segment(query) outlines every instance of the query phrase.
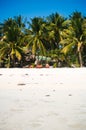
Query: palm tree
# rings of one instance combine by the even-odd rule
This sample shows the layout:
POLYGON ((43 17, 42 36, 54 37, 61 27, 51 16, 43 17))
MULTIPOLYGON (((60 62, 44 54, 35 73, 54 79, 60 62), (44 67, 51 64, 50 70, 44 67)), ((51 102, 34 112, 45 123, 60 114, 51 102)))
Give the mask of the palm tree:
POLYGON ((61 16, 57 13, 54 13, 52 14, 47 17, 47 21, 49 24, 48 31, 49 29, 49 42, 51 42, 51 47, 52 45, 51 49, 55 49, 58 48, 59 50, 59 42, 61 39, 61 35, 60 34, 62 31, 64 27, 65 18, 61 16))
POLYGON ((85 43, 86 45, 86 31, 85 20, 81 13, 77 12, 74 12, 70 17, 70 21, 69 25, 67 29, 64 29, 64 31, 62 33, 63 40, 61 42, 63 46, 63 48, 61 52, 65 53, 63 54, 68 54, 70 52, 74 53, 74 51, 76 55, 78 58, 77 57, 78 61, 78 62, 82 68, 83 64, 82 58, 82 54, 83 48, 85 43))
POLYGON ((44 45, 43 39, 44 37, 43 38, 44 34, 43 29, 45 25, 45 23, 43 19, 38 17, 33 17, 35 18, 31 19, 31 23, 29 22, 28 21, 29 25, 29 29, 27 30, 27 34, 25 38, 25 39, 27 43, 26 48, 27 48, 32 51, 32 54, 36 55, 36 53, 41 53, 41 55, 45 55, 46 53, 46 51, 44 45))
POLYGON ((24 34, 23 33, 20 28, 19 24, 17 23, 15 19, 9 18, 11 19, 6 20, 2 25, 2 38, 0 42, 0 43, 2 47, 0 49, 0 59, 4 59, 7 58, 7 59, 10 68, 11 64, 12 64, 13 68, 16 64, 17 60, 20 61, 22 58, 23 51, 22 48, 21 39, 22 39, 24 34))

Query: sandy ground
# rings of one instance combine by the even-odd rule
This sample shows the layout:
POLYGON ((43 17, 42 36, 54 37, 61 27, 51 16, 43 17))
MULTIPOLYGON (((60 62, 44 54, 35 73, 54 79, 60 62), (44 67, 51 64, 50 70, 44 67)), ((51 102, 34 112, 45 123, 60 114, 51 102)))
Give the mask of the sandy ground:
POLYGON ((20 69, 17 68, 13 69, 0 69, 0 130, 86 130, 86 68, 76 68, 78 69, 73 68, 49 69, 20 69))

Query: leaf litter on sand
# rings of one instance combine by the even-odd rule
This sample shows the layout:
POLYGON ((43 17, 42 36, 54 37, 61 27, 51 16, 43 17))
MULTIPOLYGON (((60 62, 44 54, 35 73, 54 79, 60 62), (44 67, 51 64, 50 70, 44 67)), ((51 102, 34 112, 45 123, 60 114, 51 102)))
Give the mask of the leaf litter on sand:
POLYGON ((16 85, 22 86, 27 84, 24 83, 20 83, 16 85))

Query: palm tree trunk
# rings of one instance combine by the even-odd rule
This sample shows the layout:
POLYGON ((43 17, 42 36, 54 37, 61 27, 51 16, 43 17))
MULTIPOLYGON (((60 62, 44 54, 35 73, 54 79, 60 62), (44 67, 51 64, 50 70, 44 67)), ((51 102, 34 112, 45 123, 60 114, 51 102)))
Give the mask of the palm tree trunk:
POLYGON ((15 60, 15 54, 13 54, 12 61, 12 67, 16 67, 15 60))
POLYGON ((84 66, 83 65, 82 56, 81 54, 81 51, 78 52, 78 56, 80 67, 84 66))

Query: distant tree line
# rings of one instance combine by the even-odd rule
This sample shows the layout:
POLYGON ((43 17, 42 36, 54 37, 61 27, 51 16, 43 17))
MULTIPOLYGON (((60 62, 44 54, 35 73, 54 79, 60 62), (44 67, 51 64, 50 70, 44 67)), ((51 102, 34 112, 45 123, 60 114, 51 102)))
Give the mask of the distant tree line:
POLYGON ((21 15, 13 18, 9 18, 0 24, 0 67, 23 67, 30 66, 31 64, 35 65, 36 58, 37 56, 46 57, 45 61, 41 60, 42 65, 43 64, 47 62, 54 67, 81 67, 86 66, 86 17, 81 14, 83 13, 75 11, 67 18, 66 18, 57 13, 53 13, 50 15, 44 18, 45 17, 35 17, 30 19, 30 21, 26 21, 21 15), (51 59, 47 61, 47 57, 51 59))

